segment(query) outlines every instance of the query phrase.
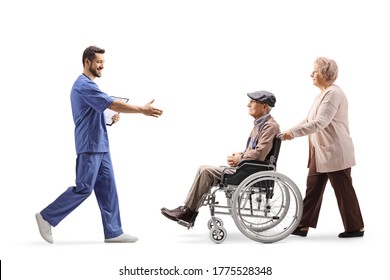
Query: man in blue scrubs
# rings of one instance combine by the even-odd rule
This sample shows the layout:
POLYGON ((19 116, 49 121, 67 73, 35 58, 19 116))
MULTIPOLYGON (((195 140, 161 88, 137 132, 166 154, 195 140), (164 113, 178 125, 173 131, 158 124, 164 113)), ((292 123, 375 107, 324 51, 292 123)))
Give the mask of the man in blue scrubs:
MULTIPOLYGON (((36 215, 37 224, 41 235, 46 242, 53 243, 51 228, 56 226, 69 214, 94 192, 101 212, 105 238, 104 242, 135 242, 139 238, 124 233, 122 229, 115 179, 111 160, 104 112, 107 108, 120 113, 141 113, 147 116, 159 117, 163 111, 152 106, 153 100, 143 106, 138 106, 115 100, 99 89, 94 79, 101 76, 105 61, 104 56, 105 50, 95 46, 91 46, 85 49, 82 59, 84 70, 74 83, 71 92, 71 101, 73 117, 75 125, 75 142, 77 155, 76 166, 76 186, 69 188, 54 201, 36 215)), ((119 121, 119 114, 113 116, 113 122, 119 121)))

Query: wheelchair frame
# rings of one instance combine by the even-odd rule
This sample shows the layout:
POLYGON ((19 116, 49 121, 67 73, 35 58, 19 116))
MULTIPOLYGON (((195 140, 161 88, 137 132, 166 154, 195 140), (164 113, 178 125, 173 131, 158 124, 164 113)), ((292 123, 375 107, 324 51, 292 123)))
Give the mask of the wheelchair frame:
MULTIPOLYGON (((221 243, 227 238, 227 232, 223 225, 223 221, 214 215, 231 215, 238 229, 247 237, 255 241, 265 243, 272 243, 283 239, 290 235, 298 225, 301 219, 303 207, 302 196, 298 188, 292 180, 285 175, 276 171, 276 165, 281 145, 281 139, 275 138, 273 142, 273 147, 265 161, 244 160, 236 167, 227 167, 223 170, 220 183, 212 188, 209 193, 203 195, 199 203, 195 212, 195 218, 200 207, 205 206, 209 207, 211 217, 207 225, 209 229, 209 236, 212 241, 216 243, 221 243), (221 205, 217 198, 217 192, 224 192, 226 199, 226 205, 221 205)), ((179 219, 178 223, 189 228, 193 227, 193 222, 186 222, 179 219)))

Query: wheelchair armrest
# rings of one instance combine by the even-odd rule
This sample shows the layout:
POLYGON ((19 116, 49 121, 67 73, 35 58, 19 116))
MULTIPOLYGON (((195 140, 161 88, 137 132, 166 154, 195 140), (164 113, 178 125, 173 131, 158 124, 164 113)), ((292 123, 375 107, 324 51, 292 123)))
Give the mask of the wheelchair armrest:
POLYGON ((242 160, 237 167, 237 172, 247 169, 260 169, 257 171, 272 170, 276 170, 276 165, 268 161, 250 160, 242 160))
POLYGON ((223 168, 222 173, 225 174, 230 174, 225 172, 227 170, 236 170, 237 168, 238 167, 226 166, 221 166, 219 167, 223 168))
POLYGON ((259 172, 259 171, 274 170, 276 169, 275 165, 271 164, 270 163, 266 161, 250 160, 244 160, 239 163, 239 165, 235 168, 236 172, 232 174, 227 174, 223 172, 221 180, 221 183, 227 185, 227 184, 234 185, 238 185, 247 177, 252 174, 259 172))
POLYGON ((269 165, 269 162, 265 161, 255 160, 244 160, 240 161, 240 162, 237 167, 240 167, 244 165, 269 165))

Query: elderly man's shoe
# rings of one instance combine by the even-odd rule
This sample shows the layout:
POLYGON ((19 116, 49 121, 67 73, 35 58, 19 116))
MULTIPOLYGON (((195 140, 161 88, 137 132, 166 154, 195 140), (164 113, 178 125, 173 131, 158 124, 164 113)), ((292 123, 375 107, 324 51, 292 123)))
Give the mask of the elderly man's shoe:
POLYGON ((39 231, 43 239, 49 243, 51 243, 51 245, 54 241, 52 235, 51 226, 47 221, 43 219, 42 215, 39 213, 38 213, 34 216, 36 216, 36 220, 38 225, 39 231))
POLYGON ((184 211, 185 207, 184 206, 180 206, 174 209, 170 210, 166 208, 165 207, 161 208, 161 213, 166 217, 174 221, 178 221, 177 216, 184 211))
POLYGON ((177 215, 178 221, 183 221, 187 223, 191 224, 191 226, 193 226, 198 213, 197 211, 194 211, 187 207, 186 206, 184 210, 178 217, 177 215))
POLYGON ((116 237, 107 239, 104 240, 105 243, 133 243, 137 241, 138 239, 137 237, 133 236, 124 233, 116 237))
POLYGON ((183 221, 192 225, 193 227, 194 222, 198 213, 185 206, 180 206, 176 208, 172 210, 171 210, 164 208, 161 209, 161 213, 166 217, 174 221, 183 221))
POLYGON ((357 230, 359 231, 355 231, 347 232, 348 231, 343 232, 338 235, 339 238, 344 238, 359 237, 363 237, 364 235, 364 230, 357 230))

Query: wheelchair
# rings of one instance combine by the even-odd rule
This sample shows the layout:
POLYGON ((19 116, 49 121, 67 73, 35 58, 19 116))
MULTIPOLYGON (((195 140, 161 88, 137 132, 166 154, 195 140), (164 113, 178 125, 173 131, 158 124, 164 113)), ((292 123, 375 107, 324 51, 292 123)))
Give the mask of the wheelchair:
MULTIPOLYGON (((195 212, 195 218, 198 213, 199 208, 203 206, 208 206, 210 211, 211 217, 208 222, 209 236, 212 241, 216 243, 221 243, 227 238, 227 232, 223 225, 223 221, 215 214, 226 215, 231 215, 238 229, 247 237, 257 242, 270 243, 282 240, 291 234, 298 225, 302 217, 303 205, 302 196, 296 184, 287 176, 276 171, 276 165, 281 145, 281 140, 276 137, 273 141, 273 147, 264 161, 245 160, 240 162, 239 166, 235 167, 225 167, 219 184, 213 186, 209 193, 205 194, 200 201, 195 212), (217 193, 223 192, 225 197, 221 204, 217 199, 217 193)), ((193 226, 192 222, 188 223, 179 219, 178 223, 189 228, 193 226)))

